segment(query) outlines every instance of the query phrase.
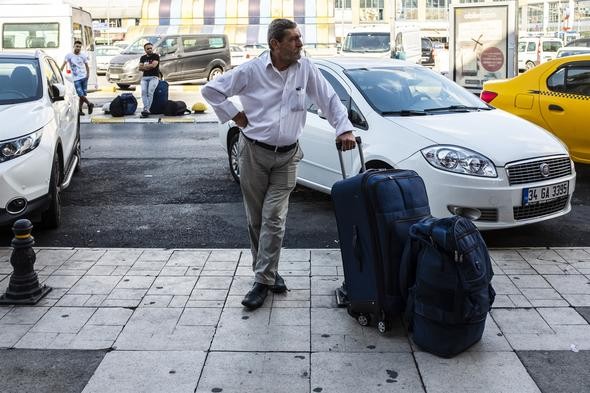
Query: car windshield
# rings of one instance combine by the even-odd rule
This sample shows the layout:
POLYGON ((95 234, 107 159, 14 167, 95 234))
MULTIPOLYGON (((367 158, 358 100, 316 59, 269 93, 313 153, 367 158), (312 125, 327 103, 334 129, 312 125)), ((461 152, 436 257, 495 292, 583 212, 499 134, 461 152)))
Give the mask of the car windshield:
POLYGON ((40 76, 39 65, 37 59, 22 59, 0 58, 0 105, 7 105, 37 100, 42 97, 42 81, 40 76))
POLYGON ((148 42, 154 45, 158 41, 159 37, 155 36, 145 36, 147 37, 142 37, 138 39, 128 46, 121 54, 145 54, 144 45, 148 42))
POLYGON ((344 52, 357 52, 361 53, 368 52, 386 52, 390 50, 390 33, 383 33, 373 32, 369 33, 365 32, 366 33, 349 33, 345 40, 342 50, 344 52))
POLYGON ((444 77, 426 68, 411 66, 392 66, 384 67, 350 69, 345 72, 368 102, 374 109, 383 115, 392 115, 407 116, 425 114, 438 114, 448 112, 492 109, 476 96, 444 77))

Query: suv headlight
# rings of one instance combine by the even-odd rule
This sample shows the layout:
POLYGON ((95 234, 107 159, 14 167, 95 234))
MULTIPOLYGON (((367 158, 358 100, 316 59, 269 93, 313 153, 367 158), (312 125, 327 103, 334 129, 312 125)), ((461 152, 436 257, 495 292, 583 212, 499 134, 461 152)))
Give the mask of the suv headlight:
POLYGON ((0 141, 0 162, 4 162, 23 155, 37 148, 41 140, 42 132, 42 128, 32 133, 10 140, 0 141))
POLYGON ((478 153, 468 149, 460 147, 447 145, 436 145, 421 150, 422 156, 434 167, 446 171, 468 175, 484 177, 497 177, 495 166, 491 160, 484 156, 478 153))

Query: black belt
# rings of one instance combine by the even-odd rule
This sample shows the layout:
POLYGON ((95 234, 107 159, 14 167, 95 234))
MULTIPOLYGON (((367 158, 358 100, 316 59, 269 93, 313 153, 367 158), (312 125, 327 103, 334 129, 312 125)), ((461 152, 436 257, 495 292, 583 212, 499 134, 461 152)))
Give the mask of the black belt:
POLYGON ((289 152, 297 146, 297 142, 294 143, 290 145, 282 146, 276 146, 264 143, 253 139, 248 137, 243 133, 242 134, 247 140, 256 145, 268 150, 281 153, 289 152))

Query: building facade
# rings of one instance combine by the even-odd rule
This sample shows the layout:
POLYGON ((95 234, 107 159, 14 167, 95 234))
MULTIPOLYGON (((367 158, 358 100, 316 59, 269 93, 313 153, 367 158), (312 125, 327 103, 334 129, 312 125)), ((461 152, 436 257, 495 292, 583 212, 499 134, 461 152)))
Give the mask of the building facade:
MULTIPOLYGON (((448 36, 449 4, 453 1, 460 3, 480 2, 476 0, 67 0, 67 1, 90 11, 95 21, 100 37, 122 38, 129 40, 141 35, 186 32, 211 32, 228 34, 231 43, 242 44, 266 43, 266 28, 272 19, 281 17, 293 19, 300 25, 306 44, 311 48, 332 48, 355 26, 366 24, 389 24, 393 17, 400 21, 414 22, 420 26, 423 35, 445 42, 448 36)), ((521 35, 550 35, 590 36, 590 0, 520 0, 518 4, 519 10, 519 31, 521 35)))

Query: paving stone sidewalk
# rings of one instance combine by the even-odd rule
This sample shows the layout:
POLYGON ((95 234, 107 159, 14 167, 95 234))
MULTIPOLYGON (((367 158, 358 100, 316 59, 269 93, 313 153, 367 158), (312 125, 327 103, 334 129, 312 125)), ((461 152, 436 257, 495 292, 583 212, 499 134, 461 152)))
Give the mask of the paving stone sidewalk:
MULTIPOLYGON (((491 250, 495 273, 493 284, 498 294, 481 342, 454 359, 442 359, 419 350, 408 337, 400 320, 396 322, 391 332, 381 336, 375 328, 362 327, 335 303, 334 290, 343 280, 339 249, 284 249, 279 267, 290 289, 285 295, 269 295, 263 307, 250 313, 239 304, 252 283, 250 251, 237 249, 124 249, 38 248, 36 267, 40 280, 55 289, 36 306, 0 308, 0 391, 5 392, 190 392, 497 392, 589 392, 590 384, 590 248, 514 249, 491 250)), ((4 293, 12 270, 9 261, 11 249, 0 247, 0 293, 4 293)))

